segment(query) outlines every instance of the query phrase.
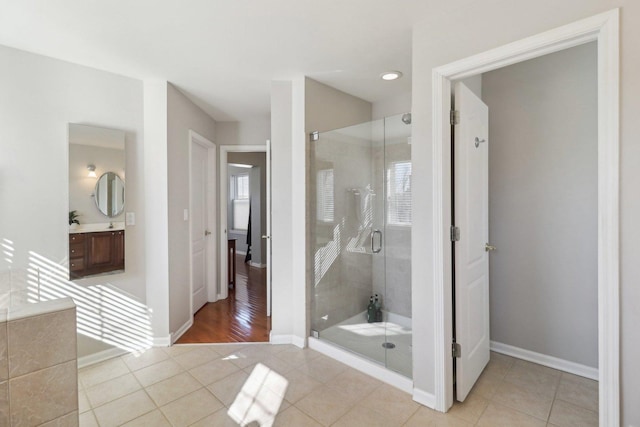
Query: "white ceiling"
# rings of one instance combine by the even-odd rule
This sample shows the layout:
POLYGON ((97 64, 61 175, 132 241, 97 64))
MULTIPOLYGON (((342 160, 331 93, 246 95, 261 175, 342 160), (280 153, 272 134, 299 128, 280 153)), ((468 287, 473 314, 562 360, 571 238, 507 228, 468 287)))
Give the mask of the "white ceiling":
POLYGON ((413 23, 427 12, 428 1, 420 0, 142 0, 0 0, 0 44, 140 79, 157 78, 169 80, 218 121, 246 120, 268 116, 270 105, 270 82, 303 74, 372 102, 378 101, 411 90, 411 30, 413 23), (401 70, 405 76, 398 81, 386 82, 379 79, 379 73, 390 69, 401 70))

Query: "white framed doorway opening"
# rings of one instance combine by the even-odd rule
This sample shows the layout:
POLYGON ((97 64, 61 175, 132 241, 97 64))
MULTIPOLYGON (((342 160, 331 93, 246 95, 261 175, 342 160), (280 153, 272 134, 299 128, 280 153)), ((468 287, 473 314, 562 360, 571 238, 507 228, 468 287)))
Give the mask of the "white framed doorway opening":
MULTIPOLYGON (((216 194, 217 155, 216 144, 194 131, 190 129, 188 134, 189 148, 189 211, 184 213, 184 220, 189 222, 189 237, 190 247, 189 254, 190 324, 193 324, 193 317, 196 310, 194 299, 194 293, 198 293, 195 285, 202 286, 201 297, 205 302, 215 302, 217 298, 217 254, 216 209, 217 205, 216 194), (202 158, 201 164, 197 165, 193 160, 195 154, 207 153, 202 158), (193 224, 197 216, 197 223, 193 224), (203 254, 194 254, 201 251, 203 254), (198 245, 198 250, 193 249, 198 245)), ((198 306, 204 305, 200 302, 198 306)))
POLYGON ((597 42, 598 66, 598 144, 598 346, 599 416, 601 426, 618 426, 620 421, 619 386, 619 9, 610 11, 436 68, 432 73, 433 96, 433 162, 432 166, 433 198, 434 291, 435 409, 446 412, 453 405, 453 362, 451 354, 452 331, 452 261, 449 234, 451 211, 451 154, 449 149, 451 137, 450 118, 452 81, 470 77, 593 41, 597 42))
POLYGON ((228 154, 231 152, 264 152, 266 164, 266 230, 263 230, 263 238, 266 238, 266 268, 267 316, 271 316, 271 205, 271 198, 270 177, 271 171, 270 146, 270 142, 268 139, 265 145, 224 145, 220 146, 220 158, 219 162, 220 176, 220 191, 219 195, 220 205, 220 218, 219 227, 220 233, 219 280, 220 286, 218 299, 227 299, 229 290, 228 283, 228 229, 228 214, 226 209, 229 191, 228 172, 228 154))

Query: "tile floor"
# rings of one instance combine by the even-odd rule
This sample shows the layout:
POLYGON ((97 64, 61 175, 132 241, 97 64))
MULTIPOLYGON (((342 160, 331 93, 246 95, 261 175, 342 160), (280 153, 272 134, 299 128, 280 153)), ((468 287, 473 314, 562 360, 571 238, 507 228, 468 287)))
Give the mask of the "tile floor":
POLYGON ((302 350, 290 345, 248 344, 224 345, 181 345, 168 348, 154 348, 140 355, 127 355, 82 369, 79 373, 80 426, 234 426, 240 425, 263 426, 269 425, 298 427, 311 426, 527 426, 597 426, 598 389, 597 382, 505 356, 492 353, 492 360, 464 404, 457 404, 446 414, 435 412, 412 401, 409 395, 309 349, 302 350))

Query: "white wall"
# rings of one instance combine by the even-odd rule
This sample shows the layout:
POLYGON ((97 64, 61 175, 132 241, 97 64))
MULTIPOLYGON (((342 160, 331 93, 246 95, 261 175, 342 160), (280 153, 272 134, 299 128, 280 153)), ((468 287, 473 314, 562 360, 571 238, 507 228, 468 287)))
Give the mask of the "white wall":
POLYGON ((372 103, 372 121, 399 114, 410 113, 411 111, 411 91, 401 93, 387 99, 377 101, 372 103))
POLYGON ((169 290, 170 311, 169 320, 170 333, 173 333, 189 321, 191 315, 189 278, 191 273, 189 269, 189 256, 191 248, 189 233, 189 222, 183 219, 184 209, 189 209, 189 129, 194 131, 215 143, 216 124, 214 120, 192 102, 174 86, 170 84, 167 87, 167 118, 168 191, 169 290))
POLYGON ((487 73, 482 78, 482 98, 489 108, 489 242, 499 249, 490 255, 491 340, 596 368, 598 364, 597 267, 597 46, 594 42, 487 73))
MULTIPOLYGON (((621 241, 620 245, 621 267, 620 273, 621 295, 621 372, 622 422, 623 426, 640 425, 640 407, 637 403, 638 390, 640 390, 640 366, 637 362, 637 356, 640 352, 640 310, 636 309, 640 296, 637 280, 640 275, 640 226, 637 220, 640 216, 640 198, 636 197, 640 174, 637 167, 640 162, 640 144, 636 143, 640 131, 640 121, 635 119, 640 113, 640 88, 637 77, 640 73, 640 52, 637 48, 637 42, 640 38, 640 3, 630 0, 569 0, 561 2, 546 0, 534 2, 495 0, 476 2, 472 0, 463 0, 456 2, 441 2, 434 6, 433 12, 414 27, 413 42, 413 118, 414 210, 420 217, 414 216, 412 253, 415 260, 432 260, 432 247, 423 243, 432 237, 431 192, 432 68, 617 7, 621 5, 621 109, 620 148, 621 186, 620 213, 621 241), (478 23, 482 23, 482 31, 478 31, 478 23)), ((414 341, 414 366, 414 383, 416 387, 430 393, 434 393, 433 309, 432 262, 415 262, 412 267, 414 307, 424 307, 414 311, 414 336, 421 336, 422 340, 414 341)))
MULTIPOLYGON (((144 237, 145 223, 142 182, 143 166, 143 134, 142 85, 140 81, 0 46, 0 122, 0 240, 7 239, 13 248, 13 256, 0 256, 0 287, 21 286, 27 280, 25 270, 36 254, 66 269, 68 258, 68 123, 79 123, 124 130, 126 134, 127 210, 136 213, 138 224, 126 229, 126 273, 77 281, 72 287, 82 293, 97 285, 111 284, 116 288, 118 298, 145 301, 144 237)), ((79 356, 109 347, 79 335, 79 356)))

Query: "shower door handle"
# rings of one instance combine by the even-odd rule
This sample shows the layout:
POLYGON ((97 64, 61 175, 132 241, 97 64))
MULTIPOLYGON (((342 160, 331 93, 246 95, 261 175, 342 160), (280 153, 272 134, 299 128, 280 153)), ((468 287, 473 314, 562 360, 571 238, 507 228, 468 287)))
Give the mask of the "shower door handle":
POLYGON ((372 231, 371 236, 371 252, 375 254, 381 252, 382 246, 382 232, 377 229, 372 231), (379 236, 379 240, 377 250, 375 247, 375 236, 377 235, 379 236))

